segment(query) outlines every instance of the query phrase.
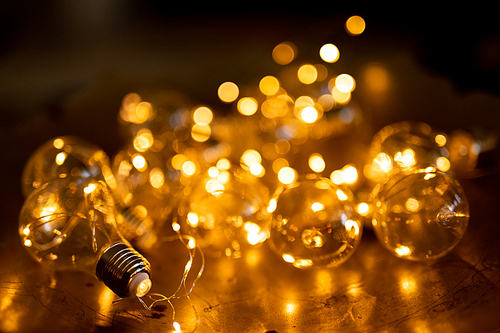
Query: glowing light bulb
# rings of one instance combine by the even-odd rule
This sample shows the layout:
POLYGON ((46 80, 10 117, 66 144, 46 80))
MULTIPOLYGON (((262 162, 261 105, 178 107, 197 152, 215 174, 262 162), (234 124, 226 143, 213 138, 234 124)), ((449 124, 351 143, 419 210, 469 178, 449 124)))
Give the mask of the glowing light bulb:
POLYGON ((23 171, 23 190, 26 195, 26 199, 20 214, 19 225, 19 233, 23 245, 36 260, 56 269, 75 268, 89 272, 102 281, 119 296, 145 296, 151 287, 149 262, 130 246, 117 229, 115 203, 110 186, 116 186, 116 181, 111 172, 106 154, 98 147, 78 138, 72 137, 59 137, 44 144, 33 153, 23 171), (66 153, 64 160, 60 157, 62 152, 66 153))
POLYGON ((336 185, 328 179, 315 175, 309 175, 306 177, 279 189, 272 200, 270 237, 268 241, 272 249, 285 261, 298 268, 331 267, 340 265, 352 255, 357 247, 361 238, 362 230, 362 224, 357 214, 353 194, 347 187, 336 185))
POLYGON ((384 184, 394 173, 404 172, 408 173, 419 169, 423 169, 427 167, 434 167, 441 171, 446 172, 450 167, 448 150, 445 148, 446 136, 442 133, 436 131, 428 124, 421 122, 401 122, 386 126, 374 135, 370 146, 369 153, 370 158, 363 171, 364 175, 370 180, 375 183, 384 184))
POLYGON ((81 138, 73 136, 61 136, 48 141, 35 150, 28 160, 23 170, 21 182, 22 191, 25 197, 26 197, 34 190, 40 187, 47 182, 53 180, 73 177, 90 178, 97 179, 106 181, 110 187, 114 187, 116 183, 109 165, 109 158, 101 148, 81 138))
POLYGON ((390 179, 376 197, 372 217, 372 224, 378 238, 386 248, 399 257, 414 260, 427 260, 440 258, 450 252, 462 238, 467 228, 469 217, 469 207, 464 191, 459 182, 446 173, 436 172, 432 167, 406 176, 395 176, 396 180, 390 179))
POLYGON ((261 244, 268 238, 268 232, 266 226, 266 220, 267 212, 264 207, 269 201, 269 193, 267 187, 257 178, 248 171, 236 166, 232 166, 228 169, 224 168, 225 163, 217 163, 221 168, 216 173, 212 167, 200 178, 198 179, 191 192, 181 203, 182 208, 177 210, 174 218, 179 224, 184 232, 194 236, 199 247, 203 249, 209 255, 217 257, 223 255, 233 258, 240 258, 245 247, 261 244))
POLYGON ((147 294, 151 288, 150 263, 123 239, 116 228, 113 198, 107 186, 103 181, 81 178, 56 179, 46 183, 31 193, 27 198, 21 210, 19 222, 19 233, 23 246, 38 262, 54 269, 79 269, 94 275, 120 297, 136 296, 141 297, 147 294))

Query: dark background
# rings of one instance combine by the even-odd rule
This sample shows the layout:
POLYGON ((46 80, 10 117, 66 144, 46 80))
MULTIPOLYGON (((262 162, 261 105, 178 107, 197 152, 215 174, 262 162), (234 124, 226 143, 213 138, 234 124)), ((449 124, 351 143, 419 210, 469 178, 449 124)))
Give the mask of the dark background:
MULTIPOLYGON (((445 131, 476 128, 497 132, 500 128, 500 27, 495 7, 477 2, 451 7, 404 4, 389 7, 359 6, 329 2, 325 4, 313 2, 276 5, 236 2, 224 8, 191 2, 177 3, 162 1, 54 1, 20 1, 0 1, 0 212, 0 249, 3 257, 8 255, 11 244, 18 241, 16 234, 19 213, 23 200, 20 189, 21 172, 30 154, 48 139, 58 135, 80 135, 99 145, 111 156, 119 150, 123 142, 117 120, 121 99, 128 93, 167 88, 180 90, 195 103, 203 103, 223 109, 215 93, 223 81, 235 81, 238 85, 255 84, 263 76, 276 73, 282 68, 272 61, 271 52, 274 46, 283 41, 293 41, 300 51, 296 62, 319 61, 318 50, 327 41, 339 46, 342 58, 334 65, 357 78, 356 97, 369 116, 373 132, 390 123, 408 119, 421 120, 445 131), (373 62, 386 68, 392 79, 388 96, 374 96, 363 86, 362 73, 373 62), (366 32, 356 37, 346 35, 343 24, 354 13, 366 19, 366 32)), ((488 255, 488 244, 497 240, 499 232, 495 206, 499 199, 499 176, 495 174, 480 179, 466 180, 464 186, 471 194, 471 231, 459 254, 488 255)), ((476 316, 470 321, 485 318, 496 312, 486 300, 470 307, 476 316)), ((494 292, 498 294, 496 282, 492 283, 494 292)), ((372 236, 370 244, 378 248, 372 236)))

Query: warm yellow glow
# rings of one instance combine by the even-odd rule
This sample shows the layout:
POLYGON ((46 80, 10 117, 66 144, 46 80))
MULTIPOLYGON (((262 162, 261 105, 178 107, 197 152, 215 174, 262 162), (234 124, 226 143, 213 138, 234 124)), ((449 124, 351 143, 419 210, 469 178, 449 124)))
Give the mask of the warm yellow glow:
POLYGON ((216 166, 219 170, 227 170, 231 167, 231 163, 228 159, 224 158, 222 158, 218 160, 216 166))
POLYGON ((351 165, 347 165, 343 167, 342 172, 342 182, 345 184, 351 185, 357 182, 358 177, 358 173, 356 168, 351 165))
POLYGON ((210 176, 208 177, 215 178, 219 175, 220 171, 217 167, 211 166, 213 167, 211 167, 207 170, 207 174, 210 176))
POLYGON ((221 101, 228 103, 232 102, 237 99, 237 98, 239 94, 239 89, 237 85, 235 83, 231 82, 224 82, 219 86, 218 91, 218 96, 221 101))
POLYGON ((273 60, 278 64, 282 65, 286 65, 292 62, 296 56, 296 45, 290 42, 284 42, 279 44, 273 49, 272 54, 273 60))
POLYGON ((143 101, 136 105, 135 112, 134 123, 143 123, 147 121, 152 117, 153 111, 151 104, 143 101))
POLYGON ((392 161, 390 157, 386 153, 380 152, 382 153, 377 154, 375 158, 372 163, 373 170, 377 172, 383 172, 387 173, 391 171, 393 167, 392 166, 392 161))
POLYGON ((339 59, 340 55, 339 49, 333 44, 330 43, 323 45, 320 50, 320 56, 322 60, 328 63, 333 63, 337 61, 339 59))
POLYGON ((247 236, 247 242, 252 245, 255 245, 264 242, 267 238, 267 234, 262 230, 260 226, 254 223, 250 222, 245 222, 244 227, 245 232, 246 230, 247 236))
POLYGON ((343 183, 343 178, 342 171, 340 170, 335 170, 331 173, 330 178, 334 184, 339 185, 343 183))
POLYGON ((343 191, 339 189, 337 189, 336 191, 337 197, 340 199, 338 200, 344 201, 348 200, 348 196, 343 191))
POLYGON ((277 201, 274 197, 273 199, 271 199, 268 205, 267 209, 268 213, 272 213, 276 210, 277 206, 277 201))
POLYGON ((141 129, 134 138, 133 141, 133 145, 135 149, 136 150, 140 152, 144 152, 149 149, 153 145, 154 141, 154 138, 152 132, 148 129, 141 129))
POLYGON ((294 257, 291 255, 287 254, 283 254, 282 257, 284 261, 290 263, 294 263, 295 261, 294 257))
POLYGON ((85 194, 89 194, 93 192, 96 188, 95 184, 93 183, 90 184, 83 189, 85 190, 83 190, 85 194))
POLYGON ((241 157, 241 162, 248 167, 255 163, 261 164, 260 163, 262 162, 262 158, 259 152, 253 149, 249 149, 244 152, 243 153, 241 157))
POLYGON ((181 227, 179 223, 175 222, 173 222, 172 225, 172 229, 177 232, 178 231, 182 228, 181 227))
POLYGON ((187 158, 185 155, 181 154, 177 154, 173 156, 171 160, 172 167, 177 170, 181 170, 182 168, 182 166, 187 159, 187 158))
POLYGON ((132 157, 132 163, 135 168, 139 171, 141 172, 146 170, 147 168, 147 162, 145 158, 140 154, 134 154, 132 157))
POLYGON ((407 199, 407 200, 405 203, 405 207, 408 211, 412 212, 416 212, 420 210, 421 207, 420 206, 419 201, 415 198, 411 197, 407 199))
POLYGON ((285 305, 285 313, 287 313, 289 315, 293 315, 296 311, 297 306, 295 302, 291 301, 288 301, 285 305))
POLYGON ((195 163, 191 161, 187 161, 183 163, 182 167, 182 171, 184 175, 189 177, 194 175, 196 172, 197 168, 195 163))
POLYGON ((188 240, 188 241, 187 245, 188 249, 194 249, 196 246, 196 240, 192 237, 191 236, 188 240))
POLYGON ((314 83, 317 79, 318 75, 318 73, 314 65, 308 64, 306 64, 301 66, 298 70, 297 74, 299 81, 303 83, 304 84, 310 84, 314 83))
POLYGON ((354 235, 358 235, 359 233, 359 228, 358 223, 352 220, 347 220, 345 223, 345 228, 346 230, 354 233, 354 235))
POLYGON ((321 211, 324 210, 324 205, 322 203, 318 202, 314 202, 311 206, 311 209, 315 212, 321 211))
POLYGON ((305 123, 309 123, 309 124, 313 123, 317 120, 319 115, 317 109, 311 106, 309 106, 304 108, 303 108, 301 112, 301 118, 305 123))
POLYGON ((411 254, 411 251, 409 247, 401 245, 395 249, 396 254, 399 256, 406 256, 411 254))
POLYGON ((281 183, 286 184, 290 184, 294 182, 296 180, 297 176, 297 172, 292 168, 288 167, 285 167, 278 171, 278 178, 281 183))
POLYGON ((388 73, 386 69, 379 65, 373 65, 369 66, 365 71, 363 77, 365 85, 371 93, 376 94, 380 94, 384 93, 389 89, 390 83, 390 78, 388 73))
POLYGON ((441 134, 437 134, 435 137, 435 141, 438 146, 441 147, 445 146, 447 141, 446 136, 441 134))
POLYGON ((165 179, 165 177, 162 169, 157 167, 154 167, 150 172, 149 177, 149 181, 152 187, 155 188, 160 188, 164 185, 165 179))
POLYGON ((315 153, 310 155, 308 162, 310 169, 315 172, 319 173, 323 172, 326 166, 326 164, 321 154, 315 153))
POLYGON ((415 153, 413 149, 407 148, 409 149, 406 149, 402 152, 397 152, 395 156, 394 155, 394 160, 403 168, 409 168, 414 166, 417 162, 415 157, 415 153))
POLYGON ((195 227, 198 225, 199 221, 199 219, 198 214, 197 214, 194 212, 189 212, 187 215, 187 222, 190 226, 195 227))
POLYGON ((263 166, 259 163, 252 163, 250 166, 249 170, 252 175, 259 177, 263 177, 265 173, 265 170, 263 166))
POLYGON ((173 326, 175 331, 178 332, 182 332, 180 324, 177 322, 173 322, 173 326))
POLYGON ((362 202, 357 205, 356 209, 359 215, 364 216, 364 217, 369 215, 370 211, 370 207, 367 203, 363 202, 362 202))
POLYGON ((321 106, 325 112, 330 110, 334 107, 335 103, 335 101, 332 95, 330 94, 323 94, 325 95, 321 95, 318 99, 318 102, 321 106))
POLYGON ((244 97, 239 100, 237 104, 237 108, 239 112, 243 115, 248 116, 255 114, 258 108, 258 104, 257 100, 251 97, 244 97))
POLYGON ((55 138, 57 139, 54 139, 53 143, 53 147, 57 149, 62 149, 64 146, 64 140, 60 138, 55 138))
POLYGON ((406 292, 411 292, 415 290, 416 286, 415 280, 411 278, 407 277, 401 280, 401 288, 406 292))
POLYGON ((353 16, 352 16, 346 21, 345 26, 346 31, 351 35, 355 36, 360 34, 363 33, 366 27, 366 24, 363 18, 359 16, 355 15, 353 16))
POLYGON ((437 157, 436 164, 437 168, 441 171, 444 172, 448 171, 450 169, 451 165, 450 161, 447 158, 443 157, 439 157, 438 159, 437 157))
POLYGON ((355 87, 355 81, 353 77, 351 75, 347 74, 341 74, 336 77, 335 81, 335 85, 340 92, 343 93, 348 93, 353 91, 355 87))
POLYGON ((30 230, 29 227, 25 227, 22 232, 23 232, 24 235, 27 236, 30 234, 30 230))
POLYGON ((272 168, 275 173, 278 173, 282 168, 290 166, 287 160, 283 158, 277 158, 277 159, 273 161, 272 168))
POLYGON ((201 123, 197 123, 195 124, 194 124, 191 130, 191 136, 195 141, 199 142, 203 142, 207 141, 210 137, 211 133, 211 129, 209 125, 201 123))
POLYGON ((339 90, 337 86, 335 86, 332 90, 332 96, 336 103, 341 104, 345 104, 349 102, 351 98, 351 93, 349 92, 343 92, 339 90))
POLYGON ((67 155, 65 152, 61 152, 56 155, 55 162, 57 165, 61 165, 65 162, 67 155))
POLYGON ((193 114, 193 119, 196 124, 205 125, 206 125, 210 124, 213 119, 213 112, 207 107, 203 106, 196 108, 193 114))
POLYGON ((23 244, 24 244, 25 247, 31 247, 32 245, 32 241, 30 239, 26 239, 23 244))
POLYGON ((261 92, 265 95, 270 96, 276 94, 279 90, 280 86, 279 82, 277 78, 273 76, 266 76, 260 80, 259 84, 259 88, 261 92))
POLYGON ((210 179, 205 185, 206 192, 218 197, 223 194, 223 193, 225 190, 224 183, 219 181, 217 180, 219 179, 210 179))

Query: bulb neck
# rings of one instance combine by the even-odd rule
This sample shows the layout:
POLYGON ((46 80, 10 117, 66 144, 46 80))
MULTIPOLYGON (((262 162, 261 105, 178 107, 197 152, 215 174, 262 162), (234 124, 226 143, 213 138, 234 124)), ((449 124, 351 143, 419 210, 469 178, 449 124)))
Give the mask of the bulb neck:
POLYGON ((150 264, 143 256, 134 249, 122 242, 119 242, 114 244, 103 253, 98 262, 96 268, 96 277, 101 281, 120 297, 139 296, 145 295, 149 290, 151 283, 149 279, 150 273, 150 264), (147 286, 147 291, 144 290, 144 286, 147 286))

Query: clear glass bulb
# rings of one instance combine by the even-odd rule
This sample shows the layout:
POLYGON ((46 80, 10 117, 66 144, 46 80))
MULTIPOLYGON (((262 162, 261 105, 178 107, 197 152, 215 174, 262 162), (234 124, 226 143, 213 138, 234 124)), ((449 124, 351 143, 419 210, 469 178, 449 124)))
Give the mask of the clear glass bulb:
POLYGON ((81 138, 73 136, 61 136, 48 141, 37 149, 29 158, 24 168, 22 176, 22 192, 26 198, 33 190, 52 180, 69 177, 77 178, 79 177, 86 178, 90 177, 97 180, 105 180, 109 186, 113 187, 115 183, 109 164, 109 158, 105 152, 99 147, 81 138))
POLYGON ((336 185, 330 180, 317 175, 309 175, 302 179, 278 190, 275 196, 271 199, 268 211, 272 213, 269 243, 271 248, 287 262, 298 268, 321 268, 338 266, 352 256, 360 241, 363 227, 361 220, 356 213, 354 196, 350 189, 341 185, 336 185))
POLYGON ((26 197, 20 216, 20 234, 23 244, 37 260, 59 268, 75 267, 83 269, 95 275, 120 296, 136 295, 142 295, 148 292, 151 285, 149 278, 149 263, 123 239, 116 227, 116 217, 115 202, 110 188, 116 187, 116 181, 109 166, 109 159, 103 150, 81 138, 69 136, 53 138, 41 146, 33 153, 27 162, 22 177, 22 190, 26 197), (99 262, 104 262, 106 266, 93 266, 99 262), (81 252, 90 247, 90 254, 81 252), (124 289, 124 282, 129 289, 124 289))
POLYGON ((445 146, 447 141, 447 135, 436 131, 428 124, 421 122, 414 122, 406 121, 389 125, 383 128, 375 134, 370 145, 368 162, 365 166, 363 172, 367 179, 376 184, 383 184, 394 174, 400 172, 410 172, 431 166, 436 168, 441 171, 445 172, 449 170, 450 166, 448 151, 445 146))
POLYGON ((457 180, 445 173, 437 172, 430 167, 408 175, 403 175, 389 180, 375 198, 372 219, 372 225, 379 240, 387 249, 399 257, 414 260, 426 260, 439 258, 450 252, 462 238, 467 228, 469 217, 469 206, 463 189, 457 180))
POLYGON ((35 190, 28 196, 21 210, 19 222, 19 235, 26 250, 39 262, 54 269, 77 269, 85 271, 95 276, 102 281, 120 297, 135 296, 144 296, 151 289, 150 264, 145 258, 132 248, 128 242, 122 238, 116 228, 114 213, 114 201, 105 182, 83 178, 69 179, 57 179, 46 183, 35 190))
POLYGON ((253 176, 247 171, 235 166, 229 167, 219 165, 219 169, 215 166, 208 169, 186 197, 182 204, 177 211, 175 218, 179 223, 182 229, 194 236, 199 247, 205 249, 205 253, 215 257, 223 255, 233 258, 239 258, 246 247, 255 246, 263 243, 268 238, 268 231, 266 227, 266 220, 267 214, 265 207, 269 200, 269 192, 267 187, 261 183, 259 179, 253 176))

